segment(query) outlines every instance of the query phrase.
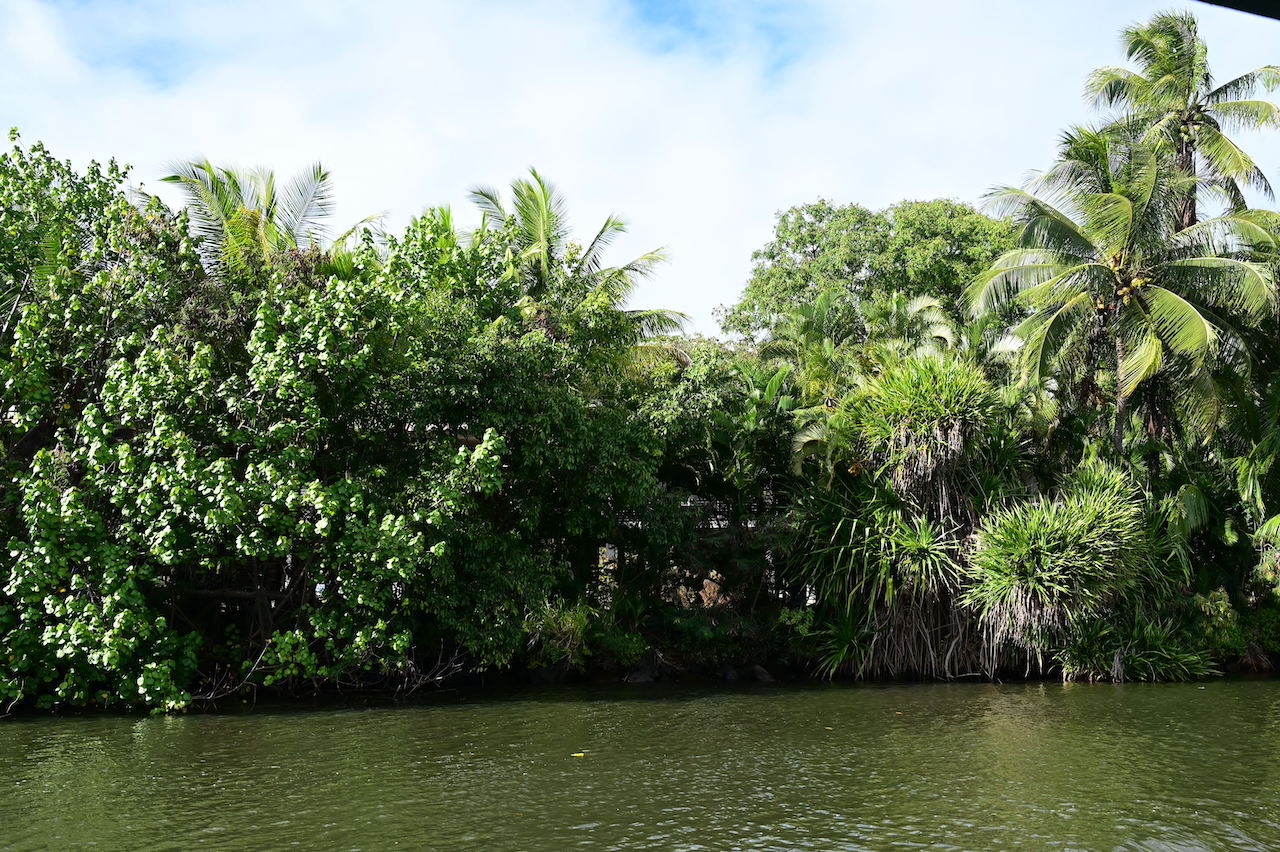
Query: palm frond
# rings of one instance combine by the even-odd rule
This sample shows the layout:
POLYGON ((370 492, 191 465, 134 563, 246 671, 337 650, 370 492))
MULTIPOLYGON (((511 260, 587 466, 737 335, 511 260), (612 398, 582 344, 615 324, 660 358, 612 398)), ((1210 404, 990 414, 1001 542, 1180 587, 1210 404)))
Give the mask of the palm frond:
POLYGON ((1092 303, 1088 293, 1083 292, 1052 310, 1038 312, 1021 324, 1014 332, 1025 341, 1022 348, 1024 379, 1034 387, 1040 386, 1048 375, 1061 340, 1069 333, 1070 327, 1084 319, 1092 309, 1092 303))
POLYGON ((1197 126, 1196 138, 1198 150, 1205 160, 1215 172, 1251 186, 1268 198, 1274 197, 1271 185, 1265 176, 1254 162, 1240 147, 1218 130, 1205 124, 1197 126))
POLYGON ((1131 342, 1119 366, 1119 392, 1124 396, 1129 396, 1134 392, 1141 382, 1153 375, 1159 370, 1163 359, 1163 345, 1159 335, 1155 333, 1146 333, 1136 343, 1131 342))
POLYGON ((1220 256, 1202 256, 1169 261, 1165 267, 1170 269, 1204 271, 1226 273, 1228 287, 1218 287, 1229 290, 1228 301, 1257 319, 1276 307, 1278 294, 1273 270, 1266 264, 1220 256))
POLYGON ((1280 107, 1273 102, 1257 99, 1242 99, 1215 103, 1206 110, 1217 122, 1221 128, 1239 131, 1249 131, 1280 126, 1280 107))
POLYGON ((1125 107, 1141 100, 1146 81, 1141 75, 1122 67, 1111 66, 1097 69, 1089 75, 1085 88, 1086 96, 1094 106, 1125 107))
POLYGON ((618 236, 626 231, 627 227, 624 221, 613 215, 609 215, 583 253, 581 262, 582 268, 589 272, 595 272, 600 269, 602 253, 618 236))
POLYGON ((963 298, 972 316, 976 317, 1002 309, 1025 291, 1061 275, 1066 271, 1079 266, 1074 257, 1064 258, 1055 252, 1032 248, 1011 250, 995 260, 990 268, 977 277, 964 288, 963 298))
POLYGON ((207 241, 216 241, 222 238, 231 219, 242 204, 242 199, 233 195, 232 184, 220 178, 218 172, 207 159, 200 161, 175 163, 170 166, 171 174, 161 178, 162 182, 177 184, 186 198, 193 234, 207 241))
POLYGON ((1280 87, 1280 67, 1267 65, 1241 75, 1219 86, 1208 93, 1205 98, 1206 102, 1213 105, 1250 96, 1260 87, 1270 92, 1280 87))
POLYGON ((1207 317, 1188 301, 1172 291, 1158 286, 1152 286, 1141 289, 1139 299, 1147 310, 1159 339, 1171 349, 1179 353, 1202 359, 1210 353, 1216 342, 1217 331, 1207 317))
MULTIPOLYGON (((326 221, 333 212, 335 198, 328 171, 317 161, 288 182, 280 193, 276 209, 269 211, 267 217, 293 245, 299 246, 318 243, 327 236, 326 221)), ((274 196, 274 176, 270 177, 274 196)))
POLYGON ((1082 198, 1091 230, 1103 254, 1109 256, 1119 254, 1131 241, 1135 223, 1135 204, 1128 197, 1115 193, 1104 193, 1100 194, 1088 194, 1082 198))
POLYGON ((680 332, 690 319, 688 315, 674 310, 645 309, 624 311, 627 320, 637 328, 641 337, 645 339, 676 334, 680 332))
POLYGON ((468 199, 480 209, 484 217, 499 225, 505 222, 508 216, 502 202, 500 192, 494 188, 486 186, 477 186, 468 193, 468 199))

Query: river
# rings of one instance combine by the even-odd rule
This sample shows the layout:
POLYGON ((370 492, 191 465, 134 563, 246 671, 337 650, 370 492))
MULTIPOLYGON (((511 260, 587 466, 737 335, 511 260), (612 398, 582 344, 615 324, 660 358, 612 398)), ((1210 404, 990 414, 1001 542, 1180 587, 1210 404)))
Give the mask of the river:
POLYGON ((1183 685, 983 684, 878 686, 548 688, 509 693, 447 693, 419 703, 336 709, 256 708, 249 712, 163 717, 26 717, 0 722, 0 848, 20 850, 353 849, 844 850, 921 849, 1203 850, 1280 848, 1280 681, 1219 680, 1183 685))

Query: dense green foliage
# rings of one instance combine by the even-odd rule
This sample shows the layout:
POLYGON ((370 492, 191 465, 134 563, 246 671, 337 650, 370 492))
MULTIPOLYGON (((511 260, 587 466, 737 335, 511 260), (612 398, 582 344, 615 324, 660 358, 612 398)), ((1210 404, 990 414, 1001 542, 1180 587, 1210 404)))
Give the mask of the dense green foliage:
POLYGON ((78 170, 19 140, 0 159, 0 538, 0 705, 178 707, 253 690, 412 689, 465 672, 511 670, 546 679, 583 671, 642 679, 683 671, 733 676, 760 663, 831 675, 941 677, 1039 672, 1070 678, 1191 678, 1222 667, 1267 668, 1280 650, 1280 366, 1274 358, 1280 326, 1280 214, 1245 207, 1240 184, 1263 186, 1255 165, 1225 152, 1227 126, 1269 126, 1277 113, 1248 90, 1280 81, 1270 67, 1213 90, 1192 19, 1161 15, 1125 34, 1142 73, 1103 69, 1090 90, 1119 113, 1063 136, 1058 161, 1024 188, 993 192, 991 218, 953 201, 904 202, 881 212, 820 202, 784 212, 725 328, 741 342, 679 338, 680 315, 625 307, 635 283, 663 259, 659 251, 611 266, 607 249, 625 224, 610 216, 585 244, 571 239, 563 197, 536 171, 502 191, 476 189, 481 227, 464 235, 447 209, 431 209, 393 236, 364 223, 331 240, 329 175, 318 165, 291 181, 196 162, 174 168, 186 208, 126 197, 117 165, 78 170), (1205 197, 1225 203, 1220 215, 1198 219, 1205 197))
POLYGON ((912 296, 928 294, 954 305, 963 286, 1004 250, 1013 246, 1014 230, 1009 223, 983 215, 967 205, 949 200, 907 201, 878 212, 854 204, 841 206, 822 200, 787 210, 779 215, 774 240, 754 254, 754 271, 740 302, 724 312, 724 327, 730 332, 753 333, 770 328, 776 320, 829 289, 851 298, 896 291, 912 296))

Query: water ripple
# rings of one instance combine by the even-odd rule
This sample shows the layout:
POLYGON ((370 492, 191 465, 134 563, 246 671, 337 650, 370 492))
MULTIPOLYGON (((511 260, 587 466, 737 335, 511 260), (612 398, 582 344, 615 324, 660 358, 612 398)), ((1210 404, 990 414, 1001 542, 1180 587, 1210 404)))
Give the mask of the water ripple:
POLYGON ((700 689, 560 690, 452 697, 419 706, 137 719, 115 718, 23 719, 0 725, 0 849, 323 849, 858 850, 1266 850, 1280 847, 1280 681, 1220 681, 1201 686, 1025 685, 700 689))

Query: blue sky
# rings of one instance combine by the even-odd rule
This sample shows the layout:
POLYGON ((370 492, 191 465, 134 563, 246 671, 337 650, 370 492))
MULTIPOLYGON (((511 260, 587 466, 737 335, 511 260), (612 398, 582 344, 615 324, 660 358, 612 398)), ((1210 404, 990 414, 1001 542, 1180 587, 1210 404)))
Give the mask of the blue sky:
MULTIPOLYGON (((76 162, 113 156, 134 165, 133 179, 152 191, 172 161, 206 155, 215 161, 291 172, 318 158, 330 168, 339 193, 338 225, 383 211, 394 228, 430 204, 451 203, 465 222, 470 213, 465 193, 476 184, 503 185, 533 165, 559 183, 583 234, 613 211, 631 223, 616 260, 664 245, 672 259, 633 299, 637 306, 675 308, 693 316, 693 330, 714 332, 713 309, 736 299, 749 275, 751 252, 769 238, 776 211, 820 197, 881 207, 903 199, 950 197, 976 203, 991 185, 1016 183, 1048 162, 1061 128, 1091 117, 1079 91, 1089 69, 1120 62, 1119 28, 1169 6, 1168 0, 990 0, 982 3, 924 0, 574 0, 378 0, 357 4, 335 0, 201 0, 136 2, 0 0, 0 120, 76 162)), ((1280 59, 1280 23, 1197 3, 1183 5, 1198 13, 1220 79, 1280 59)), ((1266 171, 1280 179, 1279 133, 1245 141, 1266 171)))
POLYGON ((818 49, 822 35, 820 10, 802 2, 744 2, 740 3, 700 2, 693 0, 629 0, 628 5, 636 25, 630 32, 639 42, 655 52, 672 52, 687 48, 700 52, 714 61, 723 59, 744 42, 750 43, 758 55, 761 68, 766 78, 775 77, 810 50, 818 49))

